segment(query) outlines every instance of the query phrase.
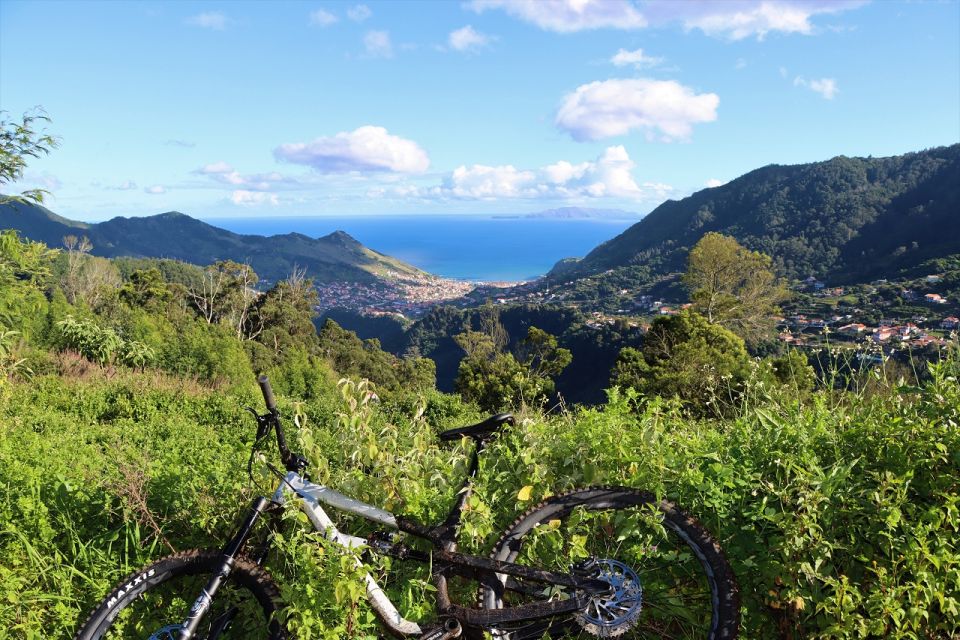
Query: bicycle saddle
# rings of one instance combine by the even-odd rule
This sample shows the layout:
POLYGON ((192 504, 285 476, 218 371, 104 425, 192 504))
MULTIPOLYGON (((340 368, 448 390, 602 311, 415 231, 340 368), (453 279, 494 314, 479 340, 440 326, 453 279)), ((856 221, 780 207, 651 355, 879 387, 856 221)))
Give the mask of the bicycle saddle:
POLYGON ((474 425, 457 428, 445 431, 439 434, 439 439, 443 441, 450 441, 458 439, 463 436, 466 436, 478 439, 482 439, 487 436, 495 434, 504 424, 514 424, 514 418, 512 414, 508 413, 502 413, 488 417, 483 421, 474 425))

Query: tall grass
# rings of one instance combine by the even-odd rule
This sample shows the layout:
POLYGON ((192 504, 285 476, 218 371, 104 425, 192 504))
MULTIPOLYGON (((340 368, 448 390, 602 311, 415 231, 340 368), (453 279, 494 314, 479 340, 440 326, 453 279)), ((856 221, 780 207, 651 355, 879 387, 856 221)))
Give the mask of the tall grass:
MULTIPOLYGON (((462 532, 464 549, 485 552, 518 511, 551 494, 584 484, 619 484, 650 489, 685 506, 719 538, 739 579, 743 597, 744 638, 955 638, 960 632, 960 362, 956 357, 931 367, 930 380, 921 385, 888 380, 868 393, 816 393, 802 400, 753 389, 736 417, 720 421, 688 419, 671 402, 614 391, 606 406, 549 416, 529 409, 484 454, 476 495, 470 502, 462 532)), ((220 545, 251 496, 268 488, 265 474, 252 484, 244 473, 254 426, 242 407, 261 403, 252 388, 212 391, 152 374, 122 372, 110 379, 89 376, 80 381, 48 376, 10 385, 0 403, 0 638, 66 638, 121 575, 173 548, 220 545)), ((440 446, 433 432, 479 417, 451 397, 434 394, 377 402, 366 385, 347 382, 307 404, 281 398, 284 414, 299 423, 295 440, 310 458, 316 478, 355 496, 428 521, 436 521, 452 499, 467 460, 466 445, 440 446)), ((269 565, 289 602, 289 622, 300 638, 375 637, 377 630, 351 563, 303 528, 290 526, 276 539, 269 565)), ((386 588, 413 615, 431 615, 428 571, 413 566, 392 574, 386 588)), ((286 520, 303 524, 302 514, 289 512, 286 520)))

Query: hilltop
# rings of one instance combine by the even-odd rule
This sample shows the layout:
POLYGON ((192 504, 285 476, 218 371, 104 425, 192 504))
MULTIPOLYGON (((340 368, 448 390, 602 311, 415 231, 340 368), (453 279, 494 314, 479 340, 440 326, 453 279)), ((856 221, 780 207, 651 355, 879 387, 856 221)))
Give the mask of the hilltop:
POLYGON ((427 275, 413 266, 368 248, 343 231, 336 231, 324 237, 313 238, 297 233, 267 236, 237 234, 174 211, 146 217, 117 217, 101 223, 85 223, 64 218, 39 205, 19 202, 0 203, 0 228, 14 228, 24 237, 55 247, 62 245, 62 240, 66 235, 87 236, 93 246, 92 254, 103 257, 169 258, 200 265, 204 265, 227 259, 248 263, 267 281, 276 281, 289 275, 295 267, 303 269, 317 282, 347 281, 372 283, 387 277, 421 277, 427 275))
POLYGON ((861 282, 915 268, 928 260, 960 252, 960 144, 885 158, 861 158, 841 156, 822 162, 789 166, 771 165, 750 172, 722 186, 705 189, 679 201, 668 200, 631 228, 597 247, 581 260, 570 259, 559 262, 547 276, 553 282, 574 280, 609 271, 639 271, 632 276, 652 282, 683 270, 688 251, 706 232, 714 231, 735 237, 743 246, 772 255, 780 275, 796 280, 811 276, 837 283, 861 282))

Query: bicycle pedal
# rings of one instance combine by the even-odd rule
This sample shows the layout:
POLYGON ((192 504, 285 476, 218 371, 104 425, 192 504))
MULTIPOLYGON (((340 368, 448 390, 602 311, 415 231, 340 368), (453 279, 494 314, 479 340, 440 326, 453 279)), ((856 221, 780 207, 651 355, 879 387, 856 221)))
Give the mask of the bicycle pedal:
POLYGON ((452 640, 461 636, 462 628, 458 620, 454 618, 450 618, 445 620, 442 626, 429 630, 421 636, 419 640, 452 640))

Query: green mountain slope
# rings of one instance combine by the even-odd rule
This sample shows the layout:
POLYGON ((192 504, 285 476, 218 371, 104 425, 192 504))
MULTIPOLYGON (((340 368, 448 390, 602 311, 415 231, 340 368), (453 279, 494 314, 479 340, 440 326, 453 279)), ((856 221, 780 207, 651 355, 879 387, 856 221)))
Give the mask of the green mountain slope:
POLYGON ((415 267, 365 247, 342 230, 318 239, 295 233, 274 236, 240 235, 214 226, 177 212, 169 212, 147 217, 135 218, 118 217, 101 223, 89 224, 67 220, 40 206, 22 203, 0 204, 0 228, 15 228, 24 236, 57 248, 65 235, 87 236, 93 245, 93 254, 105 257, 137 257, 170 258, 203 265, 226 259, 250 263, 263 279, 274 281, 284 278, 296 267, 306 269, 308 276, 319 282, 336 281, 368 282, 391 273, 406 276, 423 275, 415 267))
POLYGON ((707 232, 715 231, 736 237, 745 246, 772 255, 783 276, 800 279, 811 275, 837 282, 849 282, 889 275, 929 259, 960 252, 960 144, 905 155, 883 158, 852 158, 840 156, 824 162, 790 166, 773 165, 757 169, 722 186, 701 191, 679 201, 667 201, 625 232, 592 250, 583 260, 560 262, 549 274, 552 280, 569 280, 606 271, 642 267, 653 277, 683 270, 689 249, 707 232))

